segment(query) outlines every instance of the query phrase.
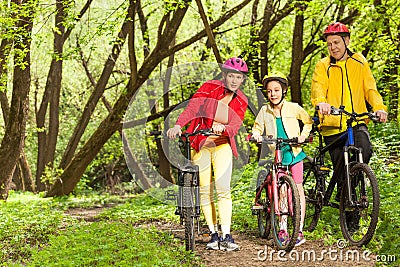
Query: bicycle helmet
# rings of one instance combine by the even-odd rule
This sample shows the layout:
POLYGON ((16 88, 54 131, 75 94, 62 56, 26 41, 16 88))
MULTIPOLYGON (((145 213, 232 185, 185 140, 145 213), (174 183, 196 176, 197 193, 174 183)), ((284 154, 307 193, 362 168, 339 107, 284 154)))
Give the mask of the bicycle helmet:
POLYGON ((288 86, 288 80, 285 75, 279 72, 275 73, 273 73, 269 75, 265 75, 262 82, 265 89, 268 83, 269 82, 274 80, 280 82, 283 89, 283 92, 286 93, 288 86))
POLYGON ((339 22, 335 22, 330 24, 329 24, 324 31, 323 35, 324 35, 325 38, 330 35, 339 35, 343 37, 346 36, 350 36, 350 33, 347 27, 343 23, 339 22))
POLYGON ((248 68, 246 62, 242 59, 237 57, 233 57, 229 59, 225 61, 225 62, 222 66, 222 70, 226 72, 238 72, 246 75, 248 72, 248 68))

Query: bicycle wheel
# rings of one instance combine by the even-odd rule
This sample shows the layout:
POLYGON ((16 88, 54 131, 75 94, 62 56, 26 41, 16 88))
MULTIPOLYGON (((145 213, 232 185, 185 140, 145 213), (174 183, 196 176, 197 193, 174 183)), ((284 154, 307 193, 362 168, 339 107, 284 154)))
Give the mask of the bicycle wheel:
POLYGON ((342 190, 340 204, 339 208, 340 212, 340 223, 343 236, 348 240, 351 245, 361 246, 369 243, 373 236, 378 222, 380 200, 378 184, 375 175, 370 167, 364 163, 357 163, 352 166, 350 170, 350 178, 354 205, 350 206, 347 200, 347 196, 346 187, 342 190))
POLYGON ((304 161, 304 169, 303 184, 306 200, 306 207, 304 223, 304 229, 311 232, 315 229, 319 220, 323 205, 323 193, 322 189, 317 180, 317 172, 312 163, 314 159, 307 157, 304 161))
POLYGON ((298 235, 300 224, 300 203, 298 191, 296 185, 291 177, 284 175, 278 179, 278 199, 273 199, 271 216, 272 220, 272 231, 274 242, 278 249, 279 250, 291 251, 295 245, 298 235), (278 201, 278 210, 275 209, 274 201, 278 201), (281 233, 286 227, 286 233, 281 233))
POLYGON ((184 179, 183 194, 183 221, 185 229, 185 242, 186 250, 189 251, 189 250, 194 251, 195 247, 195 236, 194 232, 195 227, 194 218, 194 191, 192 185, 192 175, 194 174, 189 173, 185 173, 183 179, 184 179))
POLYGON ((257 189, 256 194, 259 198, 255 201, 263 208, 257 211, 258 229, 260 237, 264 238, 268 238, 270 231, 271 227, 270 212, 268 211, 269 207, 269 201, 268 196, 267 187, 263 188, 261 187, 264 182, 264 181, 268 174, 266 170, 261 170, 258 175, 257 182, 257 189))

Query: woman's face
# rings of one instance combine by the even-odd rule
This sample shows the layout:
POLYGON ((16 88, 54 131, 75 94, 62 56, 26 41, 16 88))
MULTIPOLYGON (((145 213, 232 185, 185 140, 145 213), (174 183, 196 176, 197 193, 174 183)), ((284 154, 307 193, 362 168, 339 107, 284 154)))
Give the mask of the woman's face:
POLYGON ((244 80, 244 75, 239 73, 231 72, 227 72, 229 73, 223 73, 223 75, 225 82, 225 86, 230 90, 234 92, 238 90, 241 85, 243 84, 244 80))
POLYGON ((267 95, 269 100, 273 105, 277 105, 281 101, 283 94, 282 95, 283 91, 281 85, 278 81, 271 81, 267 83, 266 92, 267 90, 267 95))

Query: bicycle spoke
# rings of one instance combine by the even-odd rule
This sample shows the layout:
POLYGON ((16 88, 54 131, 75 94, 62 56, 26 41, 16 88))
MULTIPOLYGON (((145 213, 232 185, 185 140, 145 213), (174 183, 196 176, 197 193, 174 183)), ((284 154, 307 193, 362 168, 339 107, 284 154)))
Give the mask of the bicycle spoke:
POLYGON ((349 207, 346 195, 342 191, 342 196, 340 206, 340 217, 341 227, 344 237, 349 240, 350 244, 359 246, 366 245, 371 239, 375 231, 378 220, 380 200, 379 199, 379 190, 375 175, 369 166, 363 163, 358 163, 351 168, 350 175, 350 179, 352 183, 352 195, 354 203, 353 207, 349 207))
POLYGON ((300 206, 299 197, 298 193, 297 188, 294 182, 290 177, 286 176, 279 177, 278 188, 278 199, 274 200, 278 202, 278 210, 275 209, 275 203, 272 203, 272 214, 271 212, 272 222, 273 236, 275 244, 279 250, 283 250, 290 251, 295 245, 299 230, 300 224, 300 206))

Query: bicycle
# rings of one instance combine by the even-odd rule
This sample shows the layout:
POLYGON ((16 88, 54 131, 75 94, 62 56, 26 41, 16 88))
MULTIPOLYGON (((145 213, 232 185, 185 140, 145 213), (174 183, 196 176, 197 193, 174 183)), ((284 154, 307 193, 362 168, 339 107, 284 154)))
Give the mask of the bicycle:
MULTIPOLYGON (((291 251, 295 245, 298 236, 300 225, 300 201, 297 187, 289 172, 288 166, 282 165, 282 158, 281 149, 283 144, 298 144, 297 138, 288 139, 280 138, 269 138, 263 137, 262 143, 271 144, 275 144, 275 154, 274 161, 268 160, 263 160, 259 161, 259 165, 265 168, 258 173, 256 194, 252 209, 252 213, 257 216, 259 233, 262 238, 267 238, 272 228, 272 234, 275 245, 280 250, 291 251), (286 220, 287 224, 287 231, 289 236, 285 240, 280 239, 279 233, 281 228, 280 224, 282 220, 286 220)), ((255 141, 252 137, 249 141, 255 141)))
MULTIPOLYGON (((167 200, 177 200, 177 206, 175 214, 180 216, 180 224, 184 225, 185 235, 185 246, 187 251, 195 251, 195 224, 197 224, 197 231, 198 235, 206 235, 210 233, 204 233, 200 231, 200 225, 199 221, 200 215, 200 202, 199 179, 199 167, 191 162, 191 154, 190 137, 202 134, 206 136, 217 135, 209 129, 204 129, 202 130, 198 130, 192 133, 184 132, 179 137, 179 145, 183 146, 186 159, 184 165, 178 167, 178 181, 177 179, 178 190, 177 195, 174 190, 170 190, 166 191, 166 196, 167 200)), ((149 134, 156 137, 161 136, 166 137, 166 134, 159 131, 153 131, 149 134)))
POLYGON ((314 117, 314 126, 312 132, 318 134, 318 145, 315 150, 313 158, 308 157, 304 162, 304 175, 303 184, 306 196, 306 213, 305 224, 310 232, 314 230, 317 224, 324 206, 328 206, 339 209, 341 230, 344 237, 351 245, 360 246, 368 244, 374 234, 378 220, 380 200, 378 184, 375 175, 370 166, 363 162, 362 153, 361 148, 355 146, 353 130, 353 123, 359 121, 363 121, 367 117, 374 121, 380 119, 373 113, 366 112, 360 114, 347 112, 342 105, 340 108, 331 107, 331 115, 344 115, 348 117, 346 124, 346 131, 342 134, 329 145, 324 146, 322 136, 318 130, 319 119, 314 117), (326 189, 326 178, 330 172, 330 168, 325 165, 325 153, 333 146, 339 142, 343 138, 347 139, 343 152, 345 161, 344 174, 344 182, 340 197, 339 204, 330 201, 335 186, 337 182, 336 179, 331 179, 326 189))

